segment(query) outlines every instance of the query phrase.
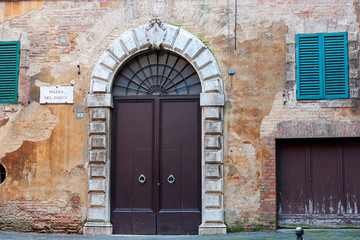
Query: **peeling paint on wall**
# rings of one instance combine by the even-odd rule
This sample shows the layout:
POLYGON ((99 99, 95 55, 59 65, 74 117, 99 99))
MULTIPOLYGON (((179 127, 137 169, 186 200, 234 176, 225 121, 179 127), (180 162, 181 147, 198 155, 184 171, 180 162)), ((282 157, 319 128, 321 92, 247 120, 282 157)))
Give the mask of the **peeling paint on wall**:
POLYGON ((86 132, 83 119, 77 119, 72 105, 52 105, 46 106, 33 102, 29 105, 23 107, 10 118, 8 123, 0 128, 0 132, 4 134, 19 134, 18 148, 11 152, 7 151, 0 161, 6 169, 7 177, 0 187, 0 210, 1 214, 0 223, 0 229, 4 230, 8 229, 19 231, 43 231, 77 233, 82 230, 82 222, 86 217, 86 204, 87 200, 86 189, 87 171, 83 154, 84 144, 83 137, 86 132), (72 201, 74 196, 81 200, 72 201))
POLYGON ((53 129, 59 121, 57 116, 52 114, 49 108, 45 106, 41 106, 38 102, 32 102, 32 103, 19 109, 17 113, 11 116, 8 122, 4 126, 0 128, 0 142, 3 142, 0 146, 0 158, 4 157, 6 153, 12 152, 16 150, 21 146, 24 141, 41 141, 49 138, 53 129), (8 141, 9 136, 11 136, 11 141, 8 141))
MULTIPOLYGON (((263 118, 268 115, 271 109, 275 94, 285 87, 283 82, 285 70, 285 35, 287 32, 287 28, 283 21, 278 22, 264 22, 256 26, 256 37, 255 35, 247 40, 238 39, 237 52, 232 51, 232 67, 235 71, 235 75, 228 77, 225 87, 227 91, 227 113, 226 117, 227 131, 227 149, 224 173, 226 177, 225 192, 225 201, 226 221, 229 226, 233 226, 237 224, 242 223, 244 218, 250 223, 257 223, 261 213, 253 209, 260 209, 260 193, 259 189, 261 166, 261 158, 260 145, 258 140, 260 135, 260 126, 263 118), (237 173, 233 174, 236 168, 237 173)), ((220 62, 227 63, 226 54, 225 49, 220 56, 220 62)), ((216 41, 216 45, 225 44, 224 40, 220 41, 216 41)))

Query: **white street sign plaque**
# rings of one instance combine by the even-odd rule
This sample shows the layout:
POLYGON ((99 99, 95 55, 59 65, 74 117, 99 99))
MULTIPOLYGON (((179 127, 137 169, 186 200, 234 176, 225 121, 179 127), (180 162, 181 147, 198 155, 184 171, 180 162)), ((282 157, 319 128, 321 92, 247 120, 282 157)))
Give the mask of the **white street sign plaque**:
POLYGON ((68 104, 72 104, 73 102, 73 87, 71 86, 49 86, 51 87, 45 86, 47 87, 40 87, 40 103, 43 104, 53 104, 51 103, 59 104, 63 103, 68 104))

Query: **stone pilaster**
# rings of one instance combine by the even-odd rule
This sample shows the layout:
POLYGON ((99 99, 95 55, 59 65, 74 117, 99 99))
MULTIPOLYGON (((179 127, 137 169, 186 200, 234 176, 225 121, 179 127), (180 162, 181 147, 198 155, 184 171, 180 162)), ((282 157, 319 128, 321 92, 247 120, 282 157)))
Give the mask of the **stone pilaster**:
POLYGON ((110 108, 100 107, 98 108, 91 108, 90 112, 89 133, 90 147, 89 151, 88 200, 88 212, 87 221, 84 227, 84 235, 108 235, 112 234, 112 224, 110 223, 109 188, 109 174, 110 168, 109 157, 108 155, 110 151, 109 146, 109 118, 110 108))
POLYGON ((202 167, 203 165, 202 203, 202 223, 199 228, 199 234, 203 235, 226 234, 226 227, 224 223, 223 196, 224 192, 223 181, 223 130, 222 111, 222 107, 218 106, 205 106, 203 109, 203 160, 202 167))

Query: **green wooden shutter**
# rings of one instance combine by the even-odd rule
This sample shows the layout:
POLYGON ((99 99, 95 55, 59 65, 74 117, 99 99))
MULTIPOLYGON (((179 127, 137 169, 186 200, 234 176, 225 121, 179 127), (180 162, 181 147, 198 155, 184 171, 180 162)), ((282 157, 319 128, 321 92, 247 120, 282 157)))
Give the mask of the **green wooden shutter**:
POLYGON ((347 40, 347 33, 334 33, 332 34, 323 34, 324 62, 324 77, 325 81, 324 86, 324 94, 325 98, 348 98, 348 73, 347 40))
POLYGON ((321 60, 320 43, 320 39, 318 34, 307 34, 305 35, 296 35, 296 48, 297 70, 297 93, 298 99, 320 99, 322 90, 321 81, 321 60))
POLYGON ((0 103, 17 103, 18 80, 19 66, 20 42, 0 42, 0 103))
POLYGON ((296 48, 297 70, 297 99, 324 99, 345 98, 349 98, 348 77, 347 42, 347 33, 327 33, 325 34, 302 34, 296 36, 296 48))

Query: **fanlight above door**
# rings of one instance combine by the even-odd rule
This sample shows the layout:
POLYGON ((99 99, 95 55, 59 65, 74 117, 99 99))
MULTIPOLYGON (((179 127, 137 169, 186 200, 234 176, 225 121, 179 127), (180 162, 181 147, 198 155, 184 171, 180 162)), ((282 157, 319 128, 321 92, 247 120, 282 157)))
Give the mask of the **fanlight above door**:
POLYGON ((113 95, 178 95, 199 94, 201 91, 201 86, 199 78, 194 68, 182 57, 173 53, 162 51, 150 51, 134 57, 121 69, 117 76, 113 86, 113 95))

